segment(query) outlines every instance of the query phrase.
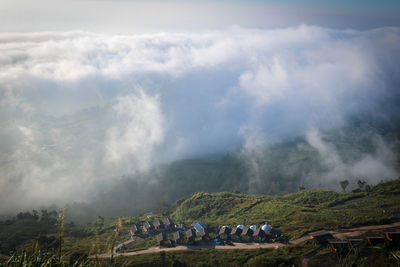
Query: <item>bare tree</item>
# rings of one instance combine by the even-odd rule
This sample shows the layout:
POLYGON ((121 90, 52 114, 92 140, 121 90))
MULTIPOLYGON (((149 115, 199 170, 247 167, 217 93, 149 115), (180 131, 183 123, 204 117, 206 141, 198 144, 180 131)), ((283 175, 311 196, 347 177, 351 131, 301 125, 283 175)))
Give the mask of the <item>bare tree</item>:
POLYGON ((347 186, 349 185, 349 181, 347 180, 342 180, 344 181, 340 181, 340 186, 342 187, 343 191, 345 191, 347 186))
POLYGON ((363 189, 363 188, 366 184, 366 182, 360 179, 357 181, 357 185, 358 184, 360 190, 363 189))

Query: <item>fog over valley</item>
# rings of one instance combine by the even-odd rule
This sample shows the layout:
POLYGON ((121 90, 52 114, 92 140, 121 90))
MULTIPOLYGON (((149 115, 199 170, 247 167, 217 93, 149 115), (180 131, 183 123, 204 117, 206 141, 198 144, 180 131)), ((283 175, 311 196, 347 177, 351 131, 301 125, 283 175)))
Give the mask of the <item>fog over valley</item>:
POLYGON ((278 194, 297 191, 299 186, 307 188, 331 188, 340 191, 339 182, 347 178, 354 189, 359 178, 371 184, 400 177, 399 159, 400 27, 385 27, 365 30, 337 29, 304 25, 271 29, 257 29, 234 26, 221 30, 120 35, 112 34, 106 35, 82 31, 0 33, 0 204, 0 214, 12 214, 24 210, 69 205, 71 218, 81 221, 102 216, 136 215, 199 191, 236 191, 260 194, 278 194))

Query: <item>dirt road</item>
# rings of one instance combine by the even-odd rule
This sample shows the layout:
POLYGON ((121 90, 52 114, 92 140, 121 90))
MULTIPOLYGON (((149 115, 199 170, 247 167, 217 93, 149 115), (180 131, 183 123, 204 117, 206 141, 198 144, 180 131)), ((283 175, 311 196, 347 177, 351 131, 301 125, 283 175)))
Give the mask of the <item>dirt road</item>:
MULTIPOLYGON (((213 249, 220 250, 243 249, 271 248, 277 248, 285 246, 285 244, 279 243, 234 243, 233 242, 234 246, 227 245, 223 246, 210 244, 208 245, 198 245, 194 246, 184 245, 168 248, 152 247, 148 249, 134 252, 119 253, 115 253, 115 256, 129 256, 145 254, 150 253, 155 253, 163 251, 168 252, 168 251, 189 250, 213 249)), ((106 252, 105 254, 100 254, 96 256, 99 258, 110 258, 111 254, 106 252)))
POLYGON ((371 231, 376 231, 378 230, 383 231, 387 230, 388 231, 395 228, 399 228, 400 226, 400 222, 395 222, 397 223, 382 225, 374 225, 359 227, 348 229, 342 229, 334 231, 329 231, 333 236, 339 239, 343 239, 360 236, 365 233, 371 231))
MULTIPOLYGON (((187 249, 195 250, 208 249, 212 248, 218 250, 245 249, 270 248, 278 248, 289 245, 295 245, 309 239, 309 236, 304 236, 298 239, 291 240, 289 244, 275 243, 234 243, 233 242, 234 246, 230 246, 228 245, 222 246, 210 244, 209 245, 189 246, 178 246, 170 248, 166 248, 154 247, 144 250, 134 252, 120 253, 114 255, 116 256, 129 256, 145 254, 150 253, 155 253, 163 251, 168 252, 168 251, 189 250, 187 249)), ((335 238, 342 239, 359 236, 366 232, 380 230, 390 230, 394 228, 400 228, 400 222, 395 223, 383 225, 373 225, 353 228, 347 229, 341 229, 333 231, 329 231, 335 238)), ((99 258, 110 258, 111 254, 109 253, 101 254, 96 256, 99 258)), ((133 241, 129 240, 122 244, 126 244, 133 241)))

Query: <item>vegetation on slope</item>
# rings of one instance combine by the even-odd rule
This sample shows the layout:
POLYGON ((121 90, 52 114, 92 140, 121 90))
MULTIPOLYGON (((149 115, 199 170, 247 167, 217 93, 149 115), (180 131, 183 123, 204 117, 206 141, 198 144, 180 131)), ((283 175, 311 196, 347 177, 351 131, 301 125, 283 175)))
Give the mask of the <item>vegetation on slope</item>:
POLYGON ((310 242, 304 242, 304 243, 291 247, 285 247, 278 250, 274 249, 237 250, 229 250, 219 251, 212 249, 176 251, 165 253, 166 252, 139 255, 131 257, 120 257, 116 259, 116 266, 247 266, 287 266, 300 265, 301 256, 310 252, 318 247, 310 242))
POLYGON ((372 266, 399 266, 400 262, 400 250, 391 250, 384 246, 369 246, 364 244, 347 254, 342 255, 332 254, 327 247, 320 248, 314 243, 309 240, 294 246, 288 246, 277 249, 232 250, 227 250, 219 251, 211 249, 193 251, 193 250, 165 252, 156 253, 117 258, 115 264, 117 266, 186 266, 272 266, 302 266, 303 261, 307 261, 309 267, 326 266, 332 266, 336 267, 349 266, 363 266, 367 267, 372 266))
POLYGON ((284 138, 277 143, 272 143, 267 147, 258 146, 256 150, 245 151, 238 148, 227 153, 221 151, 213 155, 204 155, 199 158, 186 159, 174 161, 169 164, 154 166, 146 172, 130 174, 123 177, 115 177, 112 183, 103 184, 97 184, 98 193, 93 192, 95 197, 89 203, 75 203, 70 205, 70 219, 76 222, 90 222, 99 216, 110 217, 137 215, 153 210, 161 203, 170 204, 181 198, 186 198, 196 192, 229 192, 238 191, 243 193, 277 195, 296 192, 300 186, 307 188, 328 188, 340 190, 339 183, 328 177, 332 177, 349 180, 348 189, 353 189, 357 187, 356 181, 360 178, 371 182, 377 182, 382 179, 394 178, 393 173, 400 173, 400 140, 398 123, 372 122, 364 118, 359 121, 355 120, 348 122, 345 127, 320 133, 325 148, 329 150, 329 158, 335 158, 334 162, 326 162, 326 157, 306 138, 300 136, 289 139, 284 138), (378 169, 384 166, 388 171, 383 173, 378 177, 371 177, 376 174, 368 174, 367 169, 375 170, 375 163, 378 169))
MULTIPOLYGON (((41 243, 54 247, 58 246, 57 240, 53 235, 53 238, 39 238, 51 234, 55 234, 57 230, 56 223, 57 225, 57 212, 49 212, 46 210, 42 210, 40 214, 35 210, 32 212, 22 212, 13 218, 5 221, 0 221, 0 253, 8 253, 20 245, 25 241, 35 239, 35 238, 40 239, 41 243)), ((30 246, 32 246, 31 242, 30 246)))
MULTIPOLYGON (((284 235, 294 238, 300 237, 308 232, 323 229, 347 228, 362 225, 387 223, 400 220, 400 178, 372 187, 367 191, 340 193, 329 190, 312 190, 289 194, 282 196, 273 196, 251 195, 235 193, 197 193, 186 199, 182 199, 170 206, 164 206, 152 214, 154 219, 170 216, 177 222, 183 222, 188 225, 199 220, 209 226, 211 231, 216 226, 222 224, 261 224, 267 220, 276 228, 282 231, 284 235)), ((37 241, 41 250, 56 253, 58 248, 57 235, 56 216, 52 216, 53 220, 50 225, 45 223, 45 217, 41 218, 25 213, 0 224, 0 234, 2 238, 2 253, 9 255, 9 251, 15 249, 19 251, 32 251, 33 244, 37 241), (39 223, 44 224, 36 228, 39 223)), ((113 237, 115 226, 114 220, 100 217, 95 221, 87 225, 65 224, 63 243, 63 255, 67 258, 73 255, 93 255, 110 251, 110 245, 113 237)), ((133 217, 123 217, 123 224, 116 242, 117 244, 130 239, 129 226, 133 223, 139 224, 148 218, 144 215, 139 218, 133 217)), ((155 238, 138 245, 142 250, 155 244, 155 238)))
POLYGON ((176 221, 191 222, 198 220, 210 225, 229 224, 260 224, 267 221, 287 235, 292 238, 300 237, 308 232, 324 228, 327 229, 348 228, 362 225, 387 223, 400 220, 400 178, 389 182, 381 183, 367 191, 340 193, 329 190, 315 190, 303 191, 282 196, 267 196, 230 193, 197 193, 185 200, 181 200, 171 215, 176 221))

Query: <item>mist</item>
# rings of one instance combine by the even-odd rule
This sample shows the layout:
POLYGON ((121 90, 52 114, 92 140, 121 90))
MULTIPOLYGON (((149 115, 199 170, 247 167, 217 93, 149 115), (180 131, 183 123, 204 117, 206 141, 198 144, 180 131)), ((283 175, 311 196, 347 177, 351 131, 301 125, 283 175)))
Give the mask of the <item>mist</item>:
POLYGON ((279 193, 279 180, 290 180, 290 190, 304 183, 311 187, 329 187, 337 189, 339 180, 361 177, 372 184, 399 176, 398 144, 400 65, 400 28, 384 28, 362 31, 333 29, 302 25, 297 27, 262 30, 233 27, 226 30, 191 33, 165 33, 138 35, 102 35, 85 32, 0 33, 0 188, 0 214, 52 205, 90 205, 97 202, 99 209, 92 212, 114 215, 110 210, 132 213, 146 210, 163 201, 170 202, 192 191, 207 190, 237 190, 254 193, 279 193), (167 194, 162 182, 166 172, 175 166, 173 162, 190 158, 207 158, 228 154, 241 168, 235 173, 234 163, 224 170, 232 171, 233 177, 229 180, 211 171, 203 175, 217 178, 206 183, 194 185, 189 190, 176 188, 167 194), (278 160, 275 152, 287 144, 292 144, 278 160), (123 209, 133 202, 139 206, 129 210, 123 209), (124 187, 136 190, 122 193, 124 187), (99 202, 100 196, 110 201, 99 202), (154 191, 162 194, 155 198, 154 191), (299 163, 300 156, 306 164, 299 163))

